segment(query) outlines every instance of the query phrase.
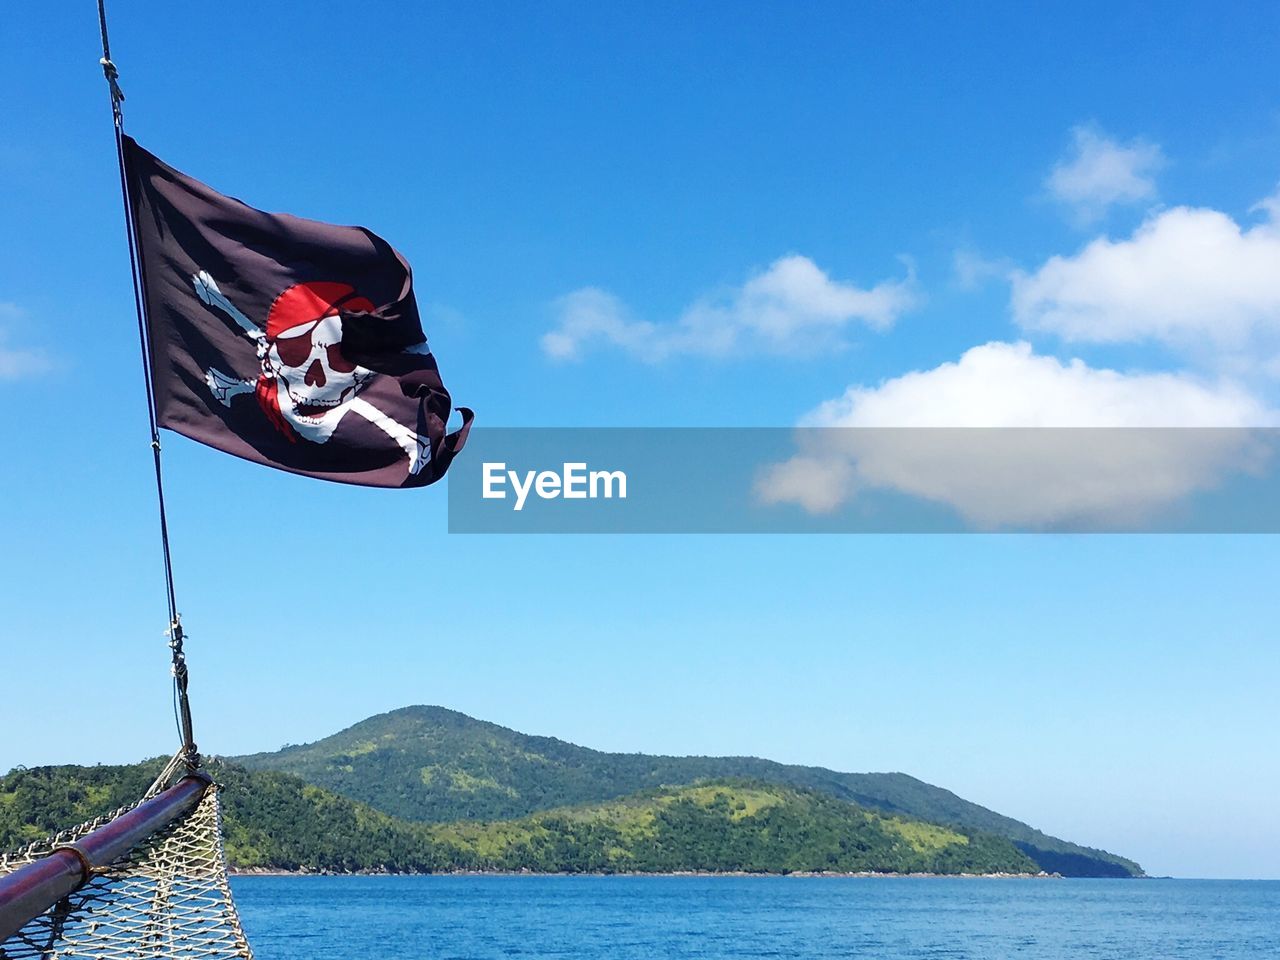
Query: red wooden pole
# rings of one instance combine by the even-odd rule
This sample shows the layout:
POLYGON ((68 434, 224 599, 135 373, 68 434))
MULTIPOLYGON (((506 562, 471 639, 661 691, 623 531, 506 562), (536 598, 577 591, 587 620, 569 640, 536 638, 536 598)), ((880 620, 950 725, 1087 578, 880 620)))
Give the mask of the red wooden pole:
POLYGON ((0 943, 88 881, 94 868, 107 866, 155 833, 193 810, 212 781, 206 774, 194 774, 66 847, 0 878, 0 943))

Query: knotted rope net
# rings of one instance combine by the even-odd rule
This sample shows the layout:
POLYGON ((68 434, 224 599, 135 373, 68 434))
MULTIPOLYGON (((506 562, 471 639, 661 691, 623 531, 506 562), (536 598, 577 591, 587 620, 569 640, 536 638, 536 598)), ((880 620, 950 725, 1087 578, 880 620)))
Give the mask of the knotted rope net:
MULTIPOLYGON (((252 958, 252 952, 242 930, 227 877, 218 786, 212 783, 191 813, 157 832, 125 856, 101 869, 90 881, 0 944, 0 960, 58 960, 65 957, 92 960, 142 960, 216 958, 252 958)), ((58 848, 76 841, 161 792, 183 765, 180 753, 136 803, 34 843, 19 852, 0 856, 0 877, 48 855, 58 848)))

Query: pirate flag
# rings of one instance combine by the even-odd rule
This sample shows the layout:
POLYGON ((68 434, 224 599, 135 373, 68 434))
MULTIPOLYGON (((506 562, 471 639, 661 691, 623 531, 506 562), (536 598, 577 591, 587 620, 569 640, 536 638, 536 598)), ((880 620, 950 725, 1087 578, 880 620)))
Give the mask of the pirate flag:
POLYGON ((472 411, 458 408, 464 424, 456 433, 445 434, 452 405, 422 331, 407 261, 385 241, 365 228, 333 225, 256 210, 179 173, 125 136, 124 149, 133 224, 138 243, 156 408, 160 425, 222 451, 277 468, 323 479, 382 487, 417 487, 438 481, 466 440, 472 411))

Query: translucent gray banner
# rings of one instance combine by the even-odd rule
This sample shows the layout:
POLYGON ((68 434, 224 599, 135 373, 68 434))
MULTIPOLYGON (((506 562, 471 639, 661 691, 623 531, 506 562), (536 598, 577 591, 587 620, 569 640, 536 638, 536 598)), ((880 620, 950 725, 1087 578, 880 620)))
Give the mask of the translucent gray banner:
POLYGON ((1050 532, 1280 533, 1280 429, 672 428, 477 428, 449 474, 449 530, 458 533, 897 533, 1050 532))

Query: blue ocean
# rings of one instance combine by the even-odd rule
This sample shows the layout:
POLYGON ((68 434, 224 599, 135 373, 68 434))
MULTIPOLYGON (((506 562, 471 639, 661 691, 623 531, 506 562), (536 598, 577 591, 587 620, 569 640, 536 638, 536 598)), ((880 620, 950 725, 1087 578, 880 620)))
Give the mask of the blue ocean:
POLYGON ((469 960, 509 957, 628 960, 776 957, 833 958, 983 958, 1170 960, 1252 960, 1280 956, 1280 881, 911 879, 740 877, 615 877, 425 876, 421 877, 237 877, 233 882, 244 925, 259 960, 454 958, 469 960))

